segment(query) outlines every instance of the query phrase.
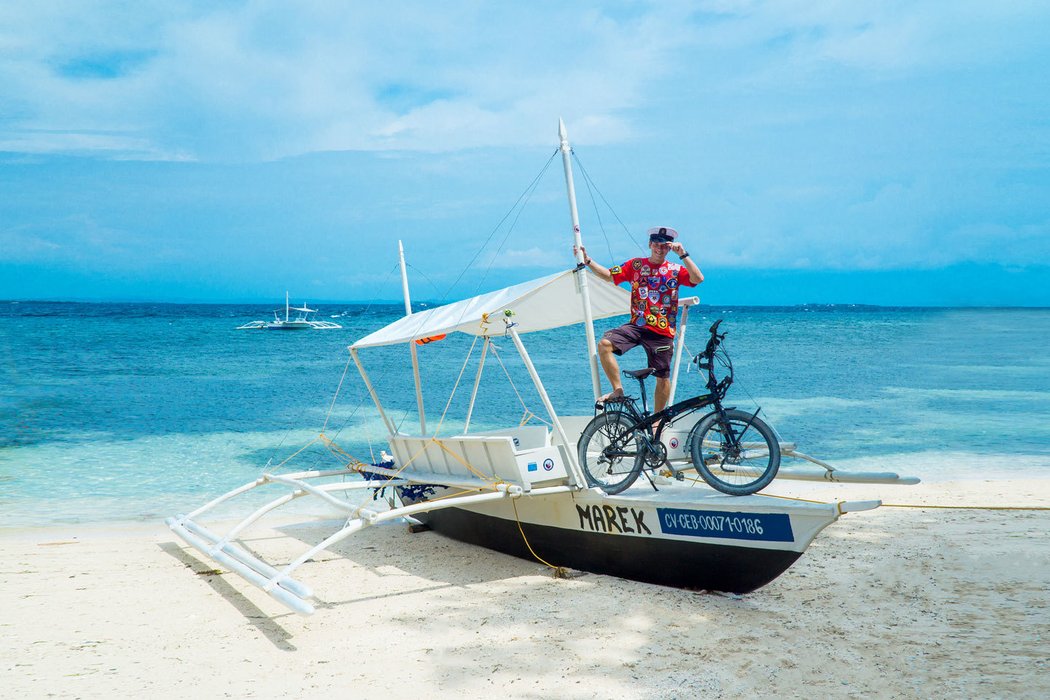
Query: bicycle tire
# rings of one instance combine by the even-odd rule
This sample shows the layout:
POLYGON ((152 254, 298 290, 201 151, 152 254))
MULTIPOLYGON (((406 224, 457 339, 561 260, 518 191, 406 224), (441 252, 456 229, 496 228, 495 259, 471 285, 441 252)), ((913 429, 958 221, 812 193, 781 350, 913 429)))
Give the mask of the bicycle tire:
POLYGON ((730 409, 725 412, 725 420, 716 412, 707 416, 698 423, 690 433, 690 449, 693 465, 706 483, 720 492, 736 496, 753 494, 765 487, 776 477, 780 463, 780 453, 779 444, 771 428, 759 418, 745 411, 730 409), (725 438, 731 429, 738 444, 744 444, 744 449, 738 454, 732 447, 733 441, 725 438))
POLYGON ((621 411, 608 411, 598 415, 584 428, 578 443, 578 457, 589 487, 598 487, 610 496, 619 493, 631 486, 638 477, 644 464, 644 455, 637 436, 630 437, 630 428, 635 422, 621 411), (611 458, 605 452, 612 444, 618 445, 620 454, 611 458))

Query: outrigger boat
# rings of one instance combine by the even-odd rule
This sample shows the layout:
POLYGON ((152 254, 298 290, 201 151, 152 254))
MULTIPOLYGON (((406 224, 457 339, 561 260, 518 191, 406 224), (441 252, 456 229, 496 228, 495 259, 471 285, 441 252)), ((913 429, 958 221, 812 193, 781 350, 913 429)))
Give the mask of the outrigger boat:
POLYGON ((279 318, 277 310, 274 311, 274 319, 270 321, 259 320, 250 322, 238 327, 237 330, 284 330, 341 329, 342 326, 333 322, 310 319, 309 315, 319 310, 308 308, 305 304, 301 307, 290 307, 289 296, 286 290, 286 306, 284 319, 279 318), (295 318, 290 318, 290 311, 300 312, 295 318))
MULTIPOLYGON (((689 468, 688 425, 663 434, 672 474, 636 484, 613 497, 589 486, 577 458, 577 437, 591 417, 558 414, 521 338, 532 332, 579 324, 585 328, 594 396, 601 392, 592 321, 626 314, 630 301, 626 290, 602 282, 583 266, 412 315, 402 250, 400 258, 407 316, 353 343, 348 350, 386 428, 390 452, 378 465, 351 458, 321 432, 320 438, 338 461, 338 469, 265 474, 188 514, 167 519, 168 526, 187 543, 244 578, 296 612, 313 613, 313 590, 292 575, 307 560, 369 526, 404 519, 460 541, 562 567, 684 588, 748 593, 772 581, 795 562, 819 533, 845 513, 876 509, 881 501, 810 502, 757 495, 732 497, 712 490, 697 479, 674 479, 689 468), (452 333, 472 335, 484 342, 462 435, 444 436, 427 431, 416 343, 452 333), (521 425, 471 434, 469 428, 487 351, 503 336, 513 342, 548 417, 545 425, 521 425), (279 507, 305 495, 322 500, 347 518, 339 529, 289 563, 277 567, 261 560, 238 539, 245 529, 279 507), (417 435, 400 431, 389 417, 361 359, 361 351, 396 344, 409 345, 421 428, 417 435), (287 492, 261 507, 222 536, 201 523, 200 518, 231 498, 265 485, 283 486, 287 492), (387 501, 352 497, 353 492, 391 488, 398 494, 387 501)), ((919 481, 891 473, 846 473, 781 443, 782 455, 808 461, 818 469, 781 468, 778 478, 905 484, 919 481)), ((565 124, 560 124, 560 142, 576 244, 581 242, 565 124)), ((692 299, 684 300, 672 371, 672 403, 674 395, 692 299)))

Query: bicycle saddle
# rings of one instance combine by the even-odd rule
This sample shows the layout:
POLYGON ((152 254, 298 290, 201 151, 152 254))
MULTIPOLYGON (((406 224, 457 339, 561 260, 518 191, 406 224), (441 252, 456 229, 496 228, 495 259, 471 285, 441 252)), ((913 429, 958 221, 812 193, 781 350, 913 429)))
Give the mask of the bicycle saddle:
POLYGON ((624 376, 631 377, 640 380, 650 376, 656 371, 652 367, 639 370, 625 370, 622 372, 624 376))

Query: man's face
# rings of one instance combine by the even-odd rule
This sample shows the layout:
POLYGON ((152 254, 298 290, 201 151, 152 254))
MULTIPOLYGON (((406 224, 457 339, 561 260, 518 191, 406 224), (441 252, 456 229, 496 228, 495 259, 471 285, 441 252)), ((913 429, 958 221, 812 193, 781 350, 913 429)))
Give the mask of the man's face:
POLYGON ((654 260, 661 261, 665 259, 670 249, 670 242, 660 242, 650 241, 651 258, 654 260))

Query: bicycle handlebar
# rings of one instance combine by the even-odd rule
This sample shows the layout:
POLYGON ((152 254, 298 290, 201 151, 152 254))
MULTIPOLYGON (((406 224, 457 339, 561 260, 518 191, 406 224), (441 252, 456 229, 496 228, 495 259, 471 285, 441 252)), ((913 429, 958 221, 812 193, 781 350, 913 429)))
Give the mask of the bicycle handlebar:
POLYGON ((723 393, 732 382, 732 374, 731 365, 729 374, 720 381, 714 375, 714 356, 719 346, 725 337, 725 333, 717 333, 723 319, 718 319, 709 327, 710 336, 704 351, 696 355, 693 359, 699 369, 707 370, 708 376, 707 386, 709 390, 723 393))
POLYGON ((718 329, 723 319, 719 319, 713 323, 709 330, 711 336, 708 341, 705 349, 702 354, 710 360, 713 358, 715 351, 721 342, 725 337, 725 333, 719 334, 718 329))

